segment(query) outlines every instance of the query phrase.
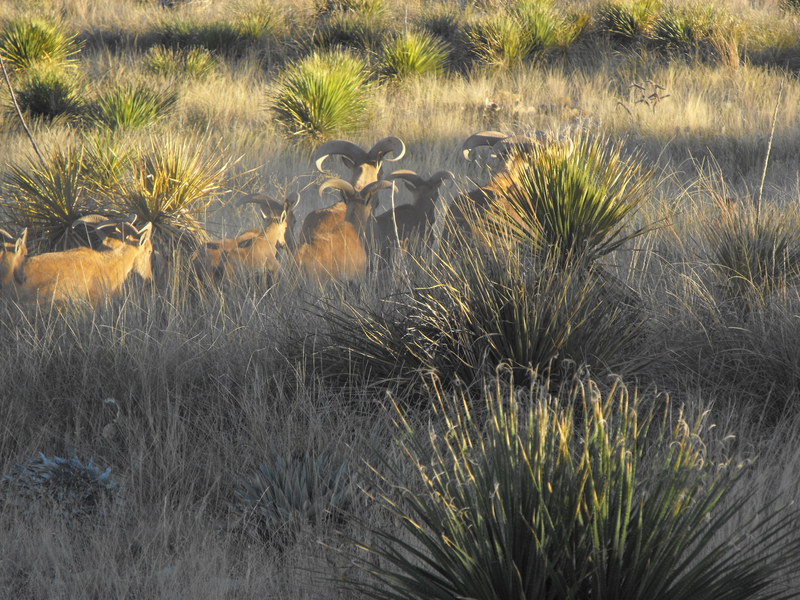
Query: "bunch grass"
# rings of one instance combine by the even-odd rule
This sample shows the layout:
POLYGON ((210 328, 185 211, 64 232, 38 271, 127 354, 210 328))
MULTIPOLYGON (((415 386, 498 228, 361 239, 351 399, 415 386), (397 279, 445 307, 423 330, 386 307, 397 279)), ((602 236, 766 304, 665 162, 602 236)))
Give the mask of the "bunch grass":
POLYGON ((64 69, 76 66, 78 56, 84 44, 77 40, 77 35, 71 35, 60 25, 37 18, 22 18, 7 25, 0 36, 0 52, 5 62, 18 71, 24 71, 43 63, 64 69))
POLYGON ((394 80, 400 80, 412 77, 418 77, 428 75, 439 75, 443 73, 448 56, 447 50, 443 43, 426 33, 408 32, 395 38, 384 49, 380 69, 384 77, 394 80))
POLYGON ((170 91, 153 89, 144 84, 123 84, 107 91, 98 98, 90 116, 91 121, 98 127, 112 129, 130 129, 148 127, 166 116, 173 108, 177 101, 177 93, 170 91))

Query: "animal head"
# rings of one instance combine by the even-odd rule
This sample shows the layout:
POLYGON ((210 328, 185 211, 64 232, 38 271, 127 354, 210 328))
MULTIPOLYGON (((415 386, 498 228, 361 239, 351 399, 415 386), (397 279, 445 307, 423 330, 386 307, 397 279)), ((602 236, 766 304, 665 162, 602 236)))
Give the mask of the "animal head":
POLYGON ((402 158, 405 153, 405 145, 399 138, 391 136, 379 140, 368 152, 352 142, 341 140, 332 140, 323 144, 315 153, 313 159, 318 170, 323 173, 323 164, 329 156, 340 155, 344 164, 352 171, 350 183, 357 190, 361 190, 369 184, 378 181, 383 160, 393 162, 402 158), (388 154, 394 154, 394 158, 388 158, 388 154))
POLYGON ((129 248, 134 248, 136 252, 133 264, 131 271, 137 273, 144 281, 152 281, 153 277, 152 262, 153 251, 152 234, 152 223, 148 222, 141 229, 137 229, 131 222, 123 222, 118 224, 112 236, 122 242, 113 250, 120 253, 125 251, 129 248))
POLYGON ((472 135, 465 141, 462 147, 462 155, 467 160, 472 160, 477 148, 484 146, 490 146, 490 151, 487 158, 492 161, 502 169, 507 165, 508 161, 519 155, 529 152, 533 149, 547 143, 548 137, 545 132, 537 131, 531 136, 521 135, 508 135, 495 131, 484 131, 472 135))
POLYGON ((117 230, 118 225, 123 222, 133 225, 137 218, 135 214, 130 216, 124 221, 113 219, 105 215, 97 214, 89 214, 79 218, 72 223, 71 228, 79 233, 81 238, 81 245, 87 247, 98 250, 106 250, 115 248, 122 244, 122 236, 117 230))
POLYGON ((0 242, 2 242, 2 246, 0 246, 0 286, 10 283, 21 266, 28 254, 27 243, 27 227, 19 238, 14 238, 11 234, 4 230, 0 229, 0 242))
POLYGON ((390 181, 395 180, 400 180, 404 182, 414 198, 414 203, 419 206, 425 203, 434 201, 438 198, 439 192, 439 188, 444 181, 454 179, 452 172, 444 170, 436 172, 430 177, 426 179, 415 172, 410 170, 399 170, 388 175, 385 179, 390 181))
POLYGON ((301 197, 297 191, 287 195, 283 203, 279 202, 270 196, 262 194, 251 194, 239 200, 238 205, 251 204, 256 204, 263 220, 263 226, 265 230, 275 226, 282 227, 284 231, 292 232, 296 221, 294 211, 300 201, 301 197))

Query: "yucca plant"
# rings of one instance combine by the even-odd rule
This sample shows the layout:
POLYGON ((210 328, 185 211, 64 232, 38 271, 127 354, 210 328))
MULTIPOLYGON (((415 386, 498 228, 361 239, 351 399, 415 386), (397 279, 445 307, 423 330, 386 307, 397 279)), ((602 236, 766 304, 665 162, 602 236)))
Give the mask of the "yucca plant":
POLYGON ((387 11, 386 0, 318 0, 316 3, 318 14, 323 15, 339 12, 356 12, 368 17, 377 18, 384 16, 387 11))
POLYGON ((720 214, 706 223, 704 231, 709 247, 709 262, 723 282, 723 292, 728 299, 753 299, 764 298, 777 289, 797 281, 800 276, 800 232, 797 212, 790 207, 762 207, 759 211, 754 206, 735 203, 721 206, 720 214))
POLYGON ((484 63, 505 68, 512 67, 541 54, 557 45, 559 29, 563 26, 551 5, 530 0, 522 0, 505 9, 480 19, 467 28, 466 34, 473 54, 484 63))
POLYGON ((300 455, 294 455, 289 458, 277 456, 271 464, 261 464, 254 475, 242 478, 235 490, 244 507, 246 520, 255 524, 261 536, 265 539, 274 542, 283 542, 309 524, 317 526, 330 519, 340 517, 352 501, 352 478, 349 463, 324 452, 314 455, 307 451, 300 455))
POLYGON ((651 38, 653 44, 658 48, 665 51, 685 54, 702 49, 703 45, 709 43, 714 25, 720 19, 711 6, 704 8, 698 7, 681 8, 673 7, 668 8, 660 13, 653 23, 651 38))
POLYGON ((207 235, 201 221, 201 215, 221 190, 229 164, 218 154, 208 152, 202 142, 187 140, 179 141, 174 138, 151 138, 148 143, 132 151, 130 172, 116 181, 112 188, 115 209, 124 215, 135 214, 140 222, 151 222, 153 226, 152 239, 156 248, 164 252, 168 258, 175 249, 193 250, 199 242, 205 240, 207 235))
POLYGON ((65 70, 61 66, 45 63, 38 63, 28 69, 17 77, 15 83, 15 95, 20 108, 32 116, 45 119, 52 119, 62 115, 69 116, 75 116, 81 112, 83 105, 78 82, 74 74, 65 70))
POLYGON ((443 72, 448 53, 443 43, 425 33, 407 32, 391 41, 383 50, 381 65, 381 74, 388 79, 400 80, 412 77, 427 75, 437 75, 443 72))
POLYGON ((271 109, 277 120, 289 135, 299 140, 313 142, 336 133, 353 131, 366 126, 366 113, 369 103, 368 70, 363 60, 343 51, 335 51, 328 53, 315 53, 289 66, 279 77, 278 89, 271 103, 271 109))
POLYGON ((508 233, 497 233, 486 247, 455 233, 453 239, 444 240, 436 259, 414 265, 408 290, 377 304, 354 303, 344 307, 324 305, 324 316, 329 328, 319 343, 320 366, 331 374, 357 372, 374 379, 408 383, 416 383, 421 373, 433 373, 449 383, 459 380, 470 384, 493 373, 498 364, 508 364, 521 383, 525 381, 533 367, 545 372, 557 361, 570 360, 577 364, 588 363, 600 369, 631 367, 631 356, 642 361, 645 357, 638 344, 646 318, 633 293, 617 282, 547 256, 508 233))
POLYGON ((72 229, 73 223, 82 216, 98 208, 88 194, 83 153, 79 151, 66 150, 54 152, 43 164, 32 157, 23 165, 9 164, 5 181, 7 192, 0 200, 0 205, 7 213, 18 228, 28 227, 28 243, 46 250, 61 250, 80 245, 80 234, 72 229))
POLYGON ((657 7, 657 2, 639 0, 626 2, 615 2, 601 5, 597 12, 596 19, 597 23, 596 27, 600 32, 609 36, 613 42, 622 45, 631 44, 642 39, 653 20, 657 7))
POLYGON ((646 197, 653 170, 644 166, 642 160, 635 156, 626 156, 621 145, 605 138, 582 133, 570 141, 541 144, 512 157, 508 171, 498 176, 501 207, 492 213, 493 217, 507 225, 521 238, 541 249, 562 257, 590 262, 617 249, 623 244, 646 231, 646 226, 628 230, 630 220, 646 197))
POLYGON ((324 20, 313 33, 312 44, 321 50, 328 51, 338 48, 343 48, 363 52, 363 51, 376 52, 381 48, 386 36, 386 29, 382 20, 359 12, 335 12, 324 20))
POLYGON ((111 467, 101 470, 91 459, 85 464, 76 457, 66 459, 55 456, 51 458, 40 452, 38 459, 33 459, 21 464, 16 464, 12 471, 0 480, 0 492, 11 505, 17 506, 24 511, 45 507, 55 509, 56 514, 68 520, 87 517, 98 514, 107 509, 110 504, 118 498, 120 485, 110 477, 111 467))
POLYGON ((217 62, 211 52, 204 48, 197 47, 186 49, 174 48, 161 45, 152 48, 148 51, 144 59, 144 63, 148 70, 157 74, 172 77, 186 76, 197 79, 202 79, 213 73, 217 68, 217 62))
POLYGON ((70 35, 63 30, 62 26, 34 18, 14 22, 8 25, 0 35, 0 53, 6 63, 16 70, 27 70, 35 65, 45 63, 53 67, 65 68, 74 65, 84 43, 76 40, 77 35, 70 35))
POLYGON ((107 91, 98 98, 95 106, 91 112, 90 118, 97 126, 112 129, 128 129, 145 127, 154 123, 167 114, 174 106, 177 101, 177 93, 169 91, 155 90, 141 84, 123 84, 107 91))
POLYGON ((461 393, 451 397, 439 390, 433 402, 442 426, 419 428, 396 409, 397 440, 405 459, 383 459, 375 468, 382 493, 377 498, 399 529, 372 528, 370 540, 358 544, 362 566, 370 579, 348 583, 367 597, 398 600, 532 598, 559 600, 597 598, 633 600, 792 598, 796 593, 795 570, 800 564, 797 508, 783 508, 779 499, 755 513, 750 507, 756 491, 741 484, 746 468, 728 459, 710 457, 702 438, 708 428, 702 418, 691 421, 660 398, 641 399, 618 383, 603 392, 601 384, 584 376, 551 397, 545 383, 520 391, 502 377, 495 388, 485 385, 483 403, 461 393), (416 480, 408 481, 407 466, 411 466, 416 480))

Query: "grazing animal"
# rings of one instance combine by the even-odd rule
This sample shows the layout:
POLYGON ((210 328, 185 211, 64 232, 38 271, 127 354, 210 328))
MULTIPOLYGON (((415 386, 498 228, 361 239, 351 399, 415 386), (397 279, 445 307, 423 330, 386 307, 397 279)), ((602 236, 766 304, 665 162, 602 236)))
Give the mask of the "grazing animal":
POLYGON ((381 167, 384 160, 393 162, 402 158, 405 153, 405 145, 399 138, 390 136, 379 140, 368 152, 352 142, 342 140, 332 140, 325 143, 316 150, 313 159, 317 169, 323 173, 323 164, 328 157, 336 155, 341 156, 344 163, 351 171, 351 177, 350 182, 356 191, 362 191, 367 185, 379 180, 381 167), (394 158, 386 158, 390 153, 394 153, 394 158))
POLYGON ((106 299, 117 295, 130 274, 135 272, 147 281, 152 280, 152 257, 153 249, 151 237, 152 223, 147 223, 140 229, 136 229, 131 223, 118 223, 116 228, 121 243, 112 249, 102 251, 84 247, 64 251, 47 253, 27 258, 15 272, 11 285, 18 299, 25 302, 32 302, 62 304, 71 301, 87 301, 96 307, 106 299))
POLYGON ((330 179, 319 188, 320 196, 328 189, 340 190, 345 201, 312 213, 304 221, 295 258, 297 265, 303 274, 319 283, 331 280, 352 281, 363 277, 366 271, 370 249, 373 243, 375 222, 373 212, 378 200, 378 191, 394 186, 391 181, 378 181, 368 184, 361 190, 356 190, 353 185, 343 179, 330 179))
POLYGON ((13 283, 15 273, 20 269, 28 254, 27 243, 27 227, 19 238, 14 238, 11 234, 4 230, 0 229, 0 242, 2 242, 0 253, 0 289, 5 288, 13 283))
POLYGON ((238 204, 255 203, 259 205, 263 221, 261 228, 247 231, 237 237, 207 242, 196 251, 192 258, 194 265, 199 272, 209 274, 217 278, 224 276, 230 277, 236 272, 244 272, 254 274, 265 273, 272 276, 276 276, 280 268, 278 249, 287 245, 287 236, 294 222, 293 211, 299 201, 299 194, 292 194, 281 204, 268 196, 258 195, 247 196, 238 204))
POLYGON ((449 171, 438 171, 427 179, 410 170, 398 170, 386 176, 386 180, 398 180, 403 181, 411 192, 413 199, 412 203, 398 206, 377 216, 377 235, 383 253, 398 242, 403 242, 413 235, 424 237, 433 225, 435 220, 436 201, 439 195, 439 188, 444 181, 448 179, 453 180, 453 174, 449 171))

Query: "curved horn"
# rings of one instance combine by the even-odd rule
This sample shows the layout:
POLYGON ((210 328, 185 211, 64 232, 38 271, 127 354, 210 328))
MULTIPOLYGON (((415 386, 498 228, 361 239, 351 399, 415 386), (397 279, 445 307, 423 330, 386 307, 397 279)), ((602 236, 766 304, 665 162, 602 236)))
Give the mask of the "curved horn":
POLYGON ((389 188, 394 186, 393 182, 385 180, 381 180, 370 183, 362 189, 360 193, 363 198, 367 198, 373 194, 383 189, 389 188))
POLYGON ((484 131, 473 134, 466 140, 462 146, 462 154, 465 159, 469 161, 471 152, 475 147, 489 145, 487 146, 492 146, 501 140, 506 139, 509 135, 496 131, 484 131))
POLYGON ((6 243, 10 244, 15 242, 16 238, 13 236, 7 231, 3 229, 0 229, 0 240, 1 238, 4 243, 6 243))
POLYGON ((336 139, 328 141, 318 148, 314 154, 313 160, 318 171, 323 172, 323 163, 330 155, 343 155, 355 164, 362 164, 368 162, 370 157, 361 147, 349 141, 336 139))
POLYGON ((335 179, 330 179, 322 184, 319 189, 319 195, 322 196, 324 191, 331 188, 336 189, 348 196, 356 195, 356 189, 348 182, 342 179, 334 178, 335 179))
POLYGON ((283 206, 270 196, 262 194, 252 194, 240 199, 236 203, 237 206, 241 206, 249 203, 258 204, 262 209, 262 217, 266 218, 271 215, 280 215, 283 210, 283 206))
POLYGON ((285 200, 283 209, 284 211, 288 210, 291 211, 295 209, 299 204, 301 200, 301 194, 298 192, 294 192, 287 195, 285 200))
POLYGON ((383 178, 387 180, 401 179, 414 188, 418 188, 426 183, 422 177, 412 170, 397 170, 383 178))
POLYGON ((529 151, 541 144, 540 140, 525 136, 519 135, 506 138, 493 146, 493 155, 497 157, 503 158, 513 153, 517 153, 529 151))
POLYGON ((377 162, 384 160, 391 162, 397 161, 403 157, 405 153, 405 145, 398 137, 390 136, 382 139, 375 143, 368 153, 369 157, 372 161, 377 162), (385 158, 385 155, 393 152, 397 155, 393 158, 385 158))
POLYGON ((449 179, 454 180, 454 176, 452 172, 448 170, 442 170, 435 173, 429 178, 427 183, 430 185, 440 185, 445 179, 449 179))

